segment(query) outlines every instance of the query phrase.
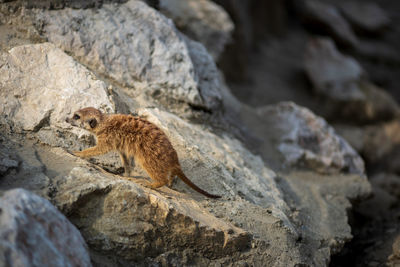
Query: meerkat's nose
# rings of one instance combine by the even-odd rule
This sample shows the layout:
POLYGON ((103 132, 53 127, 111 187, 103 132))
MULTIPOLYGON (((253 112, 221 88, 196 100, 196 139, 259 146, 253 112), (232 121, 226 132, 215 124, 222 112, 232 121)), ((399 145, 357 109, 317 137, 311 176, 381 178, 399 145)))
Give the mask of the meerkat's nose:
POLYGON ((69 123, 69 119, 68 117, 64 120, 68 123, 69 123))

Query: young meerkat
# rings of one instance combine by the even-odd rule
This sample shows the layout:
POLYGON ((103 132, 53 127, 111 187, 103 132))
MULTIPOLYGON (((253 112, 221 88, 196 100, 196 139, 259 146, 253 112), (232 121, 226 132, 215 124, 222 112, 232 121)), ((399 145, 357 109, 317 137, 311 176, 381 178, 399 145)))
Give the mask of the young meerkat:
POLYGON ((76 156, 83 157, 89 157, 101 155, 111 151, 118 151, 124 170, 124 176, 130 176, 132 170, 130 165, 132 157, 148 173, 153 182, 146 185, 153 189, 167 185, 171 186, 175 176, 177 176, 190 187, 200 193, 210 198, 221 198, 219 196, 208 193, 197 186, 186 177, 181 168, 176 151, 163 131, 150 122, 141 118, 123 114, 104 114, 100 111, 92 107, 88 107, 79 110, 74 113, 72 117, 66 120, 70 124, 83 128, 96 135, 97 142, 96 146, 80 151, 73 152, 76 156))

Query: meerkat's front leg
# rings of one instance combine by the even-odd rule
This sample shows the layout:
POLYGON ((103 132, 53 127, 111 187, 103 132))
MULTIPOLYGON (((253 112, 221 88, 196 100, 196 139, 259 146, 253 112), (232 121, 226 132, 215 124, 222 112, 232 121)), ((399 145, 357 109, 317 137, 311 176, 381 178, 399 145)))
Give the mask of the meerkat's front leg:
POLYGON ((106 153, 110 151, 112 149, 104 142, 102 142, 99 140, 97 145, 93 147, 86 149, 82 151, 74 151, 73 154, 77 156, 86 158, 87 157, 91 157, 101 155, 106 153))

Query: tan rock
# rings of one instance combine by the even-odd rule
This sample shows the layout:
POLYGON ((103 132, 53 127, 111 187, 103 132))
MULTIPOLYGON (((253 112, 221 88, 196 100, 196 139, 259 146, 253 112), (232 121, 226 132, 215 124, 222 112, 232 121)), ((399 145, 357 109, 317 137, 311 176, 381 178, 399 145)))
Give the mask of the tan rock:
POLYGON ((66 116, 75 110, 87 106, 94 106, 109 112, 114 110, 106 92, 105 84, 96 78, 96 76, 52 44, 48 43, 19 46, 12 49, 7 53, 3 53, 0 58, 0 113, 6 114, 5 120, 11 121, 24 130, 38 131, 41 127, 52 125, 60 125, 64 123, 66 116))

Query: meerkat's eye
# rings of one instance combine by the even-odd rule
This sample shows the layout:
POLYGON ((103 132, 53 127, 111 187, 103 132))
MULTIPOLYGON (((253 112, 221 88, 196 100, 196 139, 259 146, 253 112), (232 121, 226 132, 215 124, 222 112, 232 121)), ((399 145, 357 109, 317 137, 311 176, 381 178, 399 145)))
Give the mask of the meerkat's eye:
POLYGON ((81 119, 80 118, 80 116, 76 114, 73 116, 74 121, 75 120, 81 119))
POLYGON ((97 126, 97 120, 96 119, 92 119, 88 121, 91 128, 93 128, 97 126))

